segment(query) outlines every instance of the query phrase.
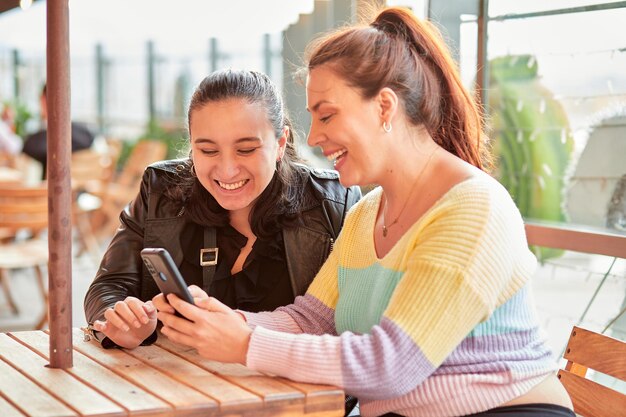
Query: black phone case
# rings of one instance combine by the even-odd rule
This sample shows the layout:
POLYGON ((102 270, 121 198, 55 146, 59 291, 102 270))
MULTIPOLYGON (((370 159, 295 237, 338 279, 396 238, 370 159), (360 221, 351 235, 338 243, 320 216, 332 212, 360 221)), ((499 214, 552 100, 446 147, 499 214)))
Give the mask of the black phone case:
POLYGON ((188 290, 187 285, 170 255, 165 248, 146 248, 141 251, 141 256, 146 267, 161 291, 165 295, 172 293, 176 295, 184 301, 194 304, 193 299, 188 290))

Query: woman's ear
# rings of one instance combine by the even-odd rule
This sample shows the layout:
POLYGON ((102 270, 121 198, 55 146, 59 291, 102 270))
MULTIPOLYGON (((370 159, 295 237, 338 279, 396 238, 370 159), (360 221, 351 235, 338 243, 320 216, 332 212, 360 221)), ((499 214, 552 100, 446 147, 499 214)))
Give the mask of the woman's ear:
POLYGON ((278 144, 276 161, 280 161, 283 157, 286 148, 287 140, 288 136, 289 138, 290 131, 288 126, 283 127, 283 131, 282 135, 278 138, 278 144))
POLYGON ((381 120, 381 125, 383 122, 390 123, 394 117, 398 109, 399 101, 398 97, 392 89, 388 87, 383 87, 379 92, 376 98, 379 109, 381 120))

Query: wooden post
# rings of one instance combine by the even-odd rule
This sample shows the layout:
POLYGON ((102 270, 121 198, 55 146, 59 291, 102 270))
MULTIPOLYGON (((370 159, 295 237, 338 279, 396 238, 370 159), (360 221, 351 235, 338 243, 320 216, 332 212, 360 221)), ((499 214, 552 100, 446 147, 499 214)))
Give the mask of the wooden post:
POLYGON ((47 149, 49 220, 48 236, 49 248, 49 312, 50 334, 50 368, 72 368, 72 309, 71 292, 72 288, 71 241, 72 232, 71 207, 70 159, 71 151, 70 90, 69 22, 68 0, 47 0, 47 106, 48 110, 47 149))

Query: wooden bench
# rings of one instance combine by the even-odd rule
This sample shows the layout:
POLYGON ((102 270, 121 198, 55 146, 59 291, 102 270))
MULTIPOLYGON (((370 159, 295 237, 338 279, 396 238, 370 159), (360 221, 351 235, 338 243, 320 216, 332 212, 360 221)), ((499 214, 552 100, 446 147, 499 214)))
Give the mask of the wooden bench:
POLYGON ((558 377, 568 392, 572 400, 575 412, 584 417, 610 417, 626 414, 626 395, 589 379, 586 372, 590 369, 626 382, 626 342, 622 341, 575 326, 572 330, 564 356, 568 361, 564 370, 558 371, 558 377))

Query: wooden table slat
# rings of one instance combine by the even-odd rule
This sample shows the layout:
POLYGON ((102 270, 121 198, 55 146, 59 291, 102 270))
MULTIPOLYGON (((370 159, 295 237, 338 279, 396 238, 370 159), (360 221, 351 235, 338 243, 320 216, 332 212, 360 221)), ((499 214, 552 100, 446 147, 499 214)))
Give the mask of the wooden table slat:
POLYGON ((251 370, 240 364, 227 364, 208 360, 199 356, 195 350, 174 343, 169 340, 165 336, 161 335, 158 340, 157 345, 188 360, 205 369, 215 373, 230 381, 244 388, 261 396, 264 400, 267 407, 284 406, 290 404, 300 404, 304 407, 305 401, 304 393, 275 379, 251 370))
POLYGON ((0 416, 5 417, 25 417, 25 415, 16 408, 0 395, 0 416))
POLYGON ((84 341, 82 331, 74 328, 73 335, 73 341, 74 349, 80 352, 147 391, 158 397, 176 408, 175 413, 176 417, 206 416, 212 414, 217 408, 217 404, 214 400, 187 386, 128 354, 122 349, 110 349, 106 350, 92 341, 88 342, 84 341))
POLYGON ((216 362, 200 357, 195 349, 188 347, 176 344, 163 335, 160 335, 156 343, 155 344, 175 354, 199 364, 204 368, 221 375, 233 377, 256 376, 260 376, 265 375, 259 372, 254 371, 240 364, 216 362))
POLYGON ((0 351, 4 360, 23 373, 28 375, 41 386, 45 388, 49 393, 79 413, 84 415, 95 414, 105 416, 122 416, 127 414, 121 407, 61 369, 54 369, 46 368, 48 361, 39 355, 6 334, 0 334, 0 351))
MULTIPOLYGON (((108 397, 135 416, 144 416, 148 414, 162 413, 173 408, 161 400, 84 355, 78 351, 74 351, 73 358, 74 366, 66 371, 84 381, 100 393, 108 397)), ((47 359, 49 356, 49 335, 41 331, 14 332, 11 334, 47 359)))
POLYGON ((70 409, 55 398, 46 391, 0 358, 0 392, 9 398, 23 410, 26 416, 41 417, 76 417, 78 414, 70 409))
POLYGON ((127 351, 131 355, 147 363, 173 378, 196 388, 217 401, 222 412, 234 412, 260 408, 262 404, 262 398, 224 379, 205 370, 193 363, 155 345, 127 351))
POLYGON ((322 412, 329 410, 335 410, 339 407, 343 407, 345 402, 345 396, 343 391, 337 387, 325 385, 317 385, 294 381, 280 377, 276 377, 275 379, 299 390, 304 393, 306 398, 305 411, 307 414, 322 412))

